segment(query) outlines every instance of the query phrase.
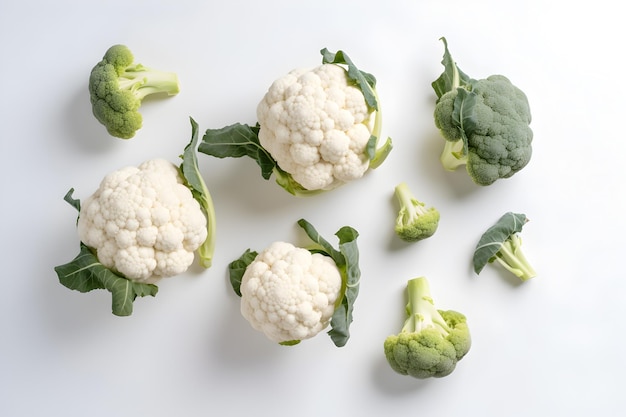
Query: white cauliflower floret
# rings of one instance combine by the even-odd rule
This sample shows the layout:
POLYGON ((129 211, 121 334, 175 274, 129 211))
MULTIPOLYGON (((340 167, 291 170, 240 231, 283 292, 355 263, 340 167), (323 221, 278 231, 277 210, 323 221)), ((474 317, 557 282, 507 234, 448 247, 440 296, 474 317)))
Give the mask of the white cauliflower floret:
POLYGON ((342 277, 335 263, 330 257, 317 253, 313 253, 285 242, 275 242, 258 254, 254 260, 246 269, 241 281, 241 313, 255 329, 264 333, 269 339, 278 343, 303 340, 315 336, 328 326, 342 287, 342 277))
POLYGON ((260 143, 275 159, 279 167, 292 176, 294 180, 307 190, 327 190, 362 177, 368 169, 370 161, 366 153, 366 146, 372 132, 373 116, 360 89, 350 82, 345 68, 334 64, 324 64, 312 69, 295 69, 272 84, 257 108, 257 116, 260 127, 258 136, 260 143))
POLYGON ((116 271, 129 279, 152 284, 162 278, 177 275, 187 270, 194 260, 194 251, 202 245, 207 237, 207 220, 200 206, 183 180, 176 166, 163 158, 145 162, 137 167, 127 167, 108 174, 102 181, 97 191, 83 202, 78 222, 78 233, 82 242, 95 250, 99 261, 106 267, 116 271))

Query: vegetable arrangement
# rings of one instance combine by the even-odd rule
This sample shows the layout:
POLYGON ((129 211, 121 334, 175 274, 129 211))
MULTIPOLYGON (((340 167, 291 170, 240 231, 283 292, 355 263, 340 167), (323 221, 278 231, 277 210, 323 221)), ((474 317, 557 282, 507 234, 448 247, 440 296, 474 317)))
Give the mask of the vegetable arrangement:
MULTIPOLYGON (((264 179, 274 176, 279 185, 294 196, 309 196, 333 190, 380 166, 393 148, 391 138, 382 141, 382 115, 374 76, 359 69, 344 51, 333 52, 322 48, 322 64, 312 69, 296 69, 274 81, 257 106, 257 123, 252 125, 237 123, 218 129, 207 129, 200 142, 198 125, 191 117, 192 135, 178 166, 164 159, 149 160, 136 167, 126 167, 105 175, 98 189, 81 204, 70 189, 63 199, 78 211, 79 254, 72 261, 54 268, 61 284, 80 293, 104 288, 112 294, 112 313, 122 317, 132 314, 135 297, 156 296, 160 279, 183 274, 197 258, 202 267, 211 268, 215 245, 216 218, 211 195, 200 173, 197 152, 219 158, 250 156, 259 166, 264 179)), ((249 249, 227 266, 231 286, 240 299, 240 312, 253 328, 280 345, 294 346, 330 327, 327 333, 338 348, 347 344, 360 284, 358 232, 348 225, 335 232, 339 242, 336 249, 305 219, 297 221, 311 242, 303 247, 279 240, 259 252, 249 249)), ((441 38, 444 44, 443 73, 431 84, 437 96, 434 112, 435 123, 446 142, 440 159, 444 168, 452 171, 463 164, 475 184, 485 186, 519 172, 531 159, 530 109, 525 94, 499 74, 475 81, 460 70, 449 53, 446 38, 441 38)), ((472 347, 466 317, 457 311, 436 309, 426 277, 407 280, 406 320, 399 333, 385 338, 384 353, 390 367, 399 374, 420 378, 449 376, 472 347)), ((141 100, 152 93, 178 94, 179 88, 177 74, 156 71, 136 63, 126 45, 113 45, 91 72, 89 87, 93 113, 113 137, 129 139, 142 127, 141 100)), ((523 214, 507 212, 479 238, 473 257, 474 272, 479 275, 486 264, 496 262, 525 282, 537 274, 522 253, 520 233, 528 218, 523 214)), ((400 182, 393 191, 399 208, 393 229, 397 238, 414 243, 434 236, 439 225, 440 212, 415 198, 406 182, 400 182)))

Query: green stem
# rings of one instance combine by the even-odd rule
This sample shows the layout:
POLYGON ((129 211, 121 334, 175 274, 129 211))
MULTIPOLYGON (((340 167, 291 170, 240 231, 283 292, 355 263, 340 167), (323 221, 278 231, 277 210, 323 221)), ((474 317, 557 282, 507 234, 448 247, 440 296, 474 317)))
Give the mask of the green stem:
POLYGON ((425 328, 436 328, 445 336, 449 335, 450 328, 434 305, 433 300, 431 296, 429 284, 425 277, 418 277, 408 281, 407 288, 408 297, 407 310, 408 317, 403 327, 402 331, 413 332, 418 332, 425 328))
POLYGON ((514 234, 506 241, 502 245, 495 258, 503 267, 515 275, 523 281, 530 279, 536 276, 536 272, 530 264, 521 248, 521 240, 517 234, 514 234))
POLYGON ((463 140, 451 141, 446 140, 443 150, 441 154, 440 159, 442 165, 446 170, 451 171, 455 171, 458 167, 467 163, 467 155, 463 156, 463 147, 464 145, 463 140))

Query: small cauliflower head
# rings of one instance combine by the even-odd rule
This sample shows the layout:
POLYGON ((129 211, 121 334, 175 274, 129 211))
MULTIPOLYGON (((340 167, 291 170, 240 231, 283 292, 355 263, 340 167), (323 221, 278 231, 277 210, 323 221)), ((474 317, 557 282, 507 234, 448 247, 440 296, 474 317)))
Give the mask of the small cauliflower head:
POLYGON ((153 284, 162 278, 178 275, 187 270, 194 260, 194 251, 200 247, 207 237, 206 217, 174 164, 164 159, 148 160, 137 167, 126 167, 108 174, 102 181, 97 191, 82 203, 78 223, 78 233, 82 242, 96 251, 97 258, 104 266, 117 272, 131 280, 153 284))
POLYGON ((330 257, 301 248, 285 242, 275 242, 256 256, 254 260, 246 269, 241 282, 241 313, 253 328, 265 334, 270 340, 282 344, 293 344, 316 335, 328 326, 342 289, 342 278, 338 268, 330 257))
POLYGON ((362 177, 369 167, 370 161, 366 153, 366 147, 372 133, 374 111, 370 110, 360 89, 351 82, 344 67, 334 64, 323 64, 312 69, 296 69, 273 82, 257 108, 257 118, 260 126, 259 135, 260 144, 271 154, 280 168, 291 175, 295 181, 308 190, 328 190, 362 177))

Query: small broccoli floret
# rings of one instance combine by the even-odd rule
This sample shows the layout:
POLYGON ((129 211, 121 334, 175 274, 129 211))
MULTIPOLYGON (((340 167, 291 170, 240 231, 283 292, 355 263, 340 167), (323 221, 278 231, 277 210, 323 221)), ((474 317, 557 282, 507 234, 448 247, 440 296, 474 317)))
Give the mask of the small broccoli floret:
POLYGON ((446 311, 436 309, 431 296, 429 284, 425 276, 409 280, 407 284, 408 301, 406 311, 408 316, 399 334, 390 336, 384 341, 384 350, 387 361, 393 370, 403 375, 408 375, 416 378, 443 377, 453 372, 457 364, 468 352, 471 346, 471 339, 465 316, 458 312, 450 310, 446 311))
POLYGON ((145 96, 161 93, 171 96, 179 93, 179 82, 176 73, 155 70, 134 62, 134 57, 129 48, 123 45, 114 45, 108 49, 101 61, 92 69, 89 80, 89 90, 93 113, 97 120, 105 126, 110 135, 125 139, 132 138, 142 126, 142 116, 139 109, 145 96))
POLYGON ((424 203, 414 198, 407 184, 403 182, 397 185, 394 192, 400 207, 395 225, 395 233, 403 240, 409 242, 415 242, 429 237, 433 235, 437 229, 440 217, 439 211, 435 207, 426 208, 424 203))
POLYGON ((452 171, 465 164, 468 174, 477 185, 489 185, 499 179, 510 177, 526 166, 531 158, 533 133, 529 126, 531 119, 530 107, 525 93, 512 84, 509 79, 501 75, 492 75, 484 79, 474 80, 462 72, 453 60, 448 50, 446 40, 442 37, 445 47, 443 62, 445 70, 432 85, 438 97, 434 113, 435 124, 446 142, 440 158, 443 168, 452 171))

